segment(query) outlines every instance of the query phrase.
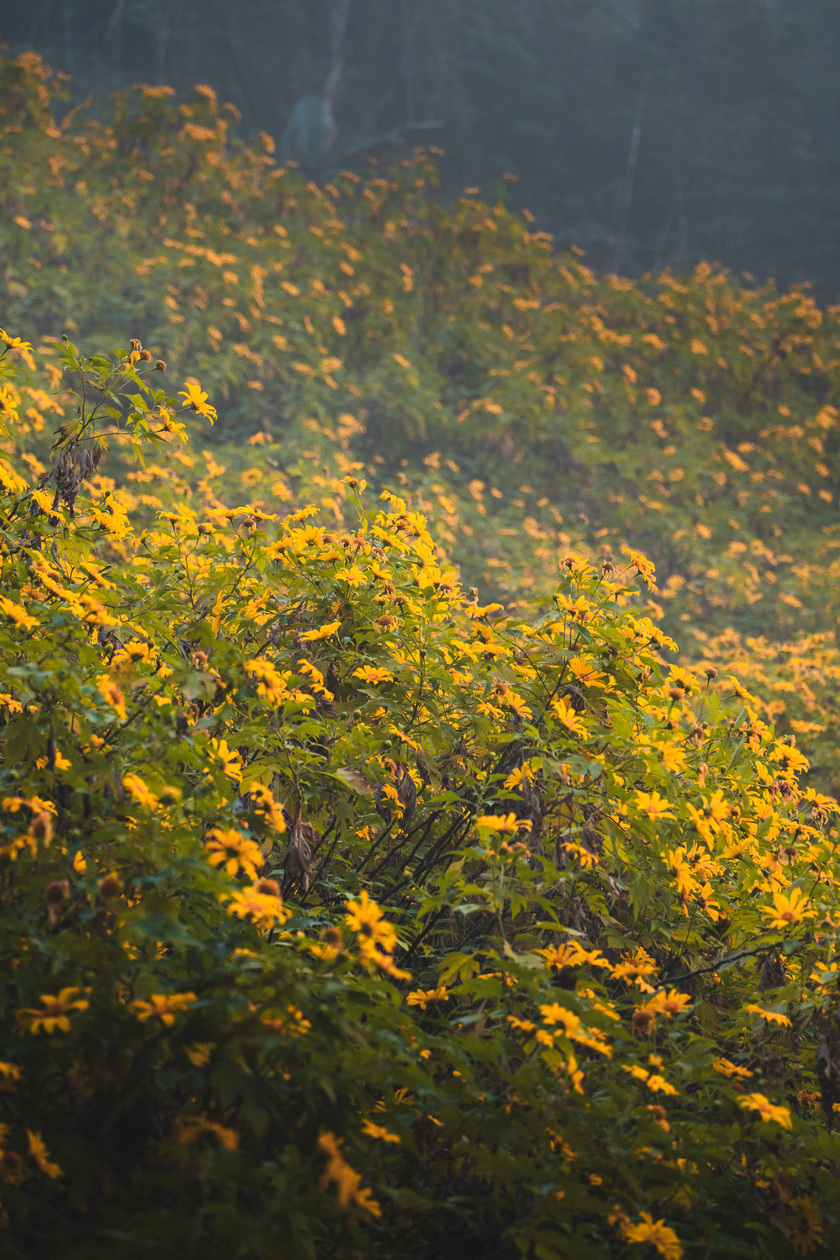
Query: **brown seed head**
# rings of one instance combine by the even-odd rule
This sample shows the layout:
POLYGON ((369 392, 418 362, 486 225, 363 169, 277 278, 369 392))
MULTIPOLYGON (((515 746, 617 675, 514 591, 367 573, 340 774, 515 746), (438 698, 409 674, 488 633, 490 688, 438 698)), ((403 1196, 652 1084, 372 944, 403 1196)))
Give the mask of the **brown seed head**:
POLYGON ((100 897, 104 900, 110 900, 118 896, 121 891, 121 885, 120 881, 116 875, 111 874, 102 878, 98 884, 98 890, 100 897))
POLYGON ((164 372, 166 369, 167 365, 165 361, 158 359, 155 365, 157 370, 164 372))
POLYGON ((43 894, 44 899, 48 905, 59 905, 69 896, 70 888, 69 880, 56 880, 50 882, 46 887, 43 894))
POLYGON ((256 891, 261 894, 280 898, 280 886, 276 880, 265 878, 261 878, 254 885, 256 891))
POLYGON ((151 353, 145 349, 141 349, 139 353, 141 361, 150 361, 152 357, 151 353))
POLYGON ((320 939, 328 945, 334 948, 340 949, 343 945, 343 938, 340 929, 334 926, 329 926, 320 932, 320 939))
POLYGON ((634 1012, 632 1019, 632 1031, 642 1036, 647 1036, 650 1032, 652 1027, 656 1021, 656 1017, 654 1013, 642 1008, 637 1008, 634 1012))
POLYGON ((49 847, 52 837, 52 818, 48 811, 44 810, 40 810, 32 814, 28 831, 30 836, 40 843, 45 847, 49 847))

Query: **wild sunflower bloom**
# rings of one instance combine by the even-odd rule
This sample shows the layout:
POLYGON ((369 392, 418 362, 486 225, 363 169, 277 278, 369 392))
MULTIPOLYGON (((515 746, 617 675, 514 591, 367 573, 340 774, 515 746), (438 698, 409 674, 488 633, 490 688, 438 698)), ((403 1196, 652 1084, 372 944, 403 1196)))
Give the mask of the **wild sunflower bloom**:
POLYGON ((263 932, 268 932, 277 925, 283 925, 292 914, 284 905, 280 897, 272 894, 259 891, 259 885, 255 884, 251 887, 232 894, 226 911, 229 915, 252 919, 255 925, 263 932))
POLYGON ((436 989, 432 989, 424 991, 420 990, 413 991, 408 994, 406 1000, 408 1005, 413 1006, 418 1006, 424 1011, 429 1003, 436 1001, 448 1001, 449 997, 446 988, 441 986, 436 989))
POLYGON ((652 1214, 642 1211, 640 1221, 636 1224, 624 1224, 621 1229, 627 1242, 647 1242, 654 1246, 663 1260, 681 1260, 683 1250, 676 1232, 665 1224, 664 1220, 654 1221, 652 1214))
POLYGON ((663 1014, 670 1019, 673 1015, 683 1013, 691 1003, 691 999, 686 995, 673 990, 659 992, 648 1002, 648 1008, 658 1014, 663 1014))
POLYGON ((773 894, 774 907, 761 907, 761 913, 767 917, 768 921, 766 926, 770 929, 783 929, 795 923, 814 917, 814 911, 806 909, 808 898, 802 889, 793 889, 789 896, 782 892, 777 892, 773 894))
POLYGON ((637 809, 640 813, 644 813, 653 820, 674 818, 670 801, 655 790, 650 793, 637 791, 635 803, 637 809))
POLYGON ((158 804, 159 799, 157 795, 150 790, 146 784, 138 775, 131 773, 123 776, 122 781, 123 786, 137 804, 152 809, 158 804))
POLYGON ((69 986, 62 989, 58 995, 41 995, 42 1009, 25 1008, 18 1011, 18 1019, 23 1023, 28 1023, 28 1032, 36 1034, 42 1030, 51 1035, 56 1029, 67 1034, 70 1030, 69 1012, 76 1010, 83 1011, 88 1009, 90 1004, 86 999, 77 997, 82 991, 79 987, 69 986))
POLYGON ((185 389, 179 392, 179 397, 184 398, 184 407, 191 407, 199 414, 209 419, 213 423, 217 417, 216 409, 208 403, 208 394, 202 390, 196 381, 187 381, 185 389))
POLYGON ((279 705, 289 698, 289 692, 287 686, 287 680, 290 675, 288 671, 280 673, 271 662, 260 660, 253 660, 245 663, 244 671, 257 681, 257 694, 273 705, 279 705))
POLYGON ((781 1012, 769 1011, 756 1004, 750 1004, 745 1007, 746 1013, 756 1015, 763 1019, 767 1022, 789 1027, 792 1026, 790 1018, 781 1012))
POLYGON ((557 1002, 547 1005, 540 1005, 540 1012, 545 1023, 550 1025, 561 1024, 565 1033, 570 1036, 577 1032, 581 1025, 581 1020, 575 1013, 561 1006, 557 1002))
POLYGON ((234 829, 228 830, 212 829, 204 846, 210 863, 213 867, 222 867, 230 877, 235 877, 241 869, 249 879, 256 880, 257 869, 262 866, 264 861, 262 853, 255 841, 234 829))
POLYGON ((339 620, 326 624, 318 628, 302 632, 299 636, 300 642, 307 642, 320 640, 331 636, 338 630, 341 624, 341 620, 339 620))
POLYGON ((392 953, 397 943, 397 936, 394 927, 384 919, 383 913, 375 902, 371 900, 366 890, 362 889, 358 901, 350 901, 346 903, 345 921, 352 931, 356 932, 362 939, 363 944, 369 947, 378 946, 386 953, 392 953))
POLYGON ((160 1018, 165 1026, 170 1027, 174 1024, 176 1014, 187 1010, 197 999, 196 994, 191 992, 180 994, 153 994, 148 1001, 138 999, 130 1003, 129 1008, 142 1023, 153 1017, 160 1018))
POLYGON ((474 828, 490 831, 503 832, 516 832, 521 829, 530 829, 530 820, 518 820, 513 812, 505 815, 485 815, 477 817, 474 821, 474 828))
POLYGON ((741 1108, 758 1112, 764 1122, 775 1122, 784 1128, 792 1129, 792 1120, 788 1108, 780 1105, 775 1105, 763 1094, 756 1092, 738 1098, 738 1104, 741 1108))
POLYGON ((655 565, 642 553, 626 547, 622 547, 622 553, 628 556, 630 562, 635 568, 650 589, 656 590, 655 571, 655 565))

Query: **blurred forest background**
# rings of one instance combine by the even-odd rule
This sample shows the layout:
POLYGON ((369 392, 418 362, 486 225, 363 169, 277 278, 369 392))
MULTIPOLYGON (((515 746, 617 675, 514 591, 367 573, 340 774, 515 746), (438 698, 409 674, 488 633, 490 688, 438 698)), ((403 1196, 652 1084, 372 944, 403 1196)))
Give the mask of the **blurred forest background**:
POLYGON ((666 266, 684 270, 703 258, 786 283, 810 280, 820 297, 833 298, 840 284, 838 76, 840 9, 827 0, 437 0, 89 0, 6 1, 0 32, 11 53, 34 49, 72 78, 73 99, 96 98, 139 81, 185 89, 202 80, 239 108, 243 135, 263 129, 284 142, 285 153, 322 178, 369 155, 400 156, 420 142, 443 148, 443 195, 476 185, 489 192, 504 174, 515 175, 510 203, 528 207, 561 248, 579 244, 597 268, 636 276, 666 266))

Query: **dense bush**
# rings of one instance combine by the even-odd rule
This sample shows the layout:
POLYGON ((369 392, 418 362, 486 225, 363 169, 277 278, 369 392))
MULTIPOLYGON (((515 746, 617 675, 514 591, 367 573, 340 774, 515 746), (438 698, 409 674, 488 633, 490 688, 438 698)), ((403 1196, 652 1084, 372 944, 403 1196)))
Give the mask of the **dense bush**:
POLYGON ((317 187, 259 150, 231 144, 212 93, 179 105, 160 87, 119 97, 112 120, 52 117, 47 69, 28 56, 0 63, 5 265, 0 393, 3 580, 0 613, 2 744, 0 1127, 3 1246, 15 1257, 179 1256, 585 1257, 630 1254, 834 1255, 837 1232, 837 866, 836 711, 837 312, 819 310, 804 292, 750 291, 709 267, 688 278, 598 279, 574 256, 558 260, 520 217, 468 195, 452 210, 437 205, 426 155, 394 172, 317 187), (91 346, 129 346, 86 359, 61 335, 67 328, 91 346))
MULTIPOLYGON (((4 1249, 12 1256, 197 1255, 604 1256, 647 1242, 661 1255, 829 1253, 838 1227, 836 1089, 837 805, 798 783, 805 758, 764 723, 741 686, 661 664, 668 640, 633 604, 653 569, 639 553, 598 569, 570 555, 549 598, 517 617, 465 597, 417 512, 390 494, 377 507, 353 475, 344 480, 350 529, 313 504, 285 516, 246 504, 229 510, 199 481, 188 504, 163 481, 150 487, 170 500, 139 530, 101 479, 119 447, 176 446, 187 437, 182 414, 214 412, 195 382, 174 398, 155 386, 163 378, 138 342, 115 358, 57 352, 79 404, 66 408, 49 465, 29 480, 4 465, 1 655, 4 712, 1 900, 4 1249)), ((6 416, 14 359, 31 357, 29 345, 5 335, 6 416)))

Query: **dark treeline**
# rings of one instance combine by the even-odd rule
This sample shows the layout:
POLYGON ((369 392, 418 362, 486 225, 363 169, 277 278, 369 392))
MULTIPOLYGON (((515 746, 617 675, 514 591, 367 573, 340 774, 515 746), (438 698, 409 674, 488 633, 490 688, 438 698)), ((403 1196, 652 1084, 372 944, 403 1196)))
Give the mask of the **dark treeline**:
POLYGON ((241 111, 244 130, 266 129, 316 174, 425 143, 444 149, 444 189, 451 194, 466 186, 491 187, 507 172, 519 177, 510 196, 531 209, 560 245, 579 244, 598 267, 634 274, 668 265, 682 269, 702 257, 783 281, 810 280, 825 297, 840 288, 838 76, 840 11, 832 0, 237 0, 33 0, 25 6, 6 1, 0 35, 14 52, 33 47, 73 79, 73 99, 142 81, 183 87, 206 81, 241 111))

